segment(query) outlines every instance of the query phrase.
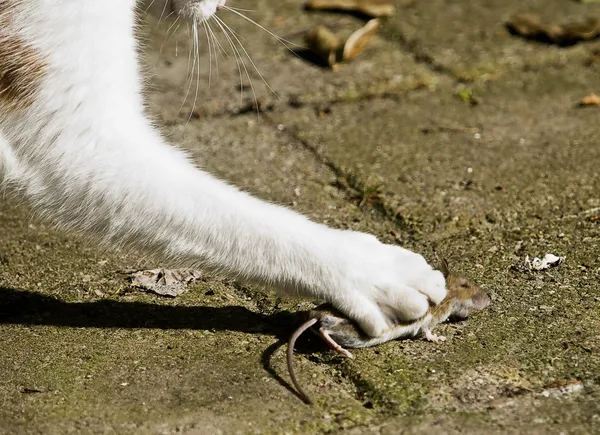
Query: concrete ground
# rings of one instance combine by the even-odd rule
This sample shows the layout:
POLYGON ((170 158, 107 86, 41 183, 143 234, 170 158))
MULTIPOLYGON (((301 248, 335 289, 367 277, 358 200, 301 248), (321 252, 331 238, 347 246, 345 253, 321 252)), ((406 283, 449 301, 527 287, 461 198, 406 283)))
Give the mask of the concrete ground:
MULTIPOLYGON (((150 112, 171 140, 187 149, 205 169, 265 199, 283 204, 329 225, 371 232, 389 243, 401 243, 433 260, 445 255, 454 267, 491 293, 494 305, 463 323, 438 328, 449 340, 441 344, 409 339, 355 352, 355 361, 331 355, 316 338, 301 339, 296 360, 298 375, 317 403, 305 406, 291 390, 284 360, 285 342, 299 319, 296 312, 311 306, 308 301, 278 300, 271 291, 209 277, 178 298, 167 299, 130 289, 122 269, 157 267, 157 262, 134 253, 102 251, 84 238, 57 232, 18 202, 0 199, 0 433, 158 433, 335 433, 345 430, 350 434, 447 433, 581 434, 600 433, 600 169, 600 107, 577 108, 579 99, 600 89, 600 43, 588 42, 562 48, 510 36, 503 24, 515 12, 534 12, 550 22, 564 23, 600 14, 600 5, 563 1, 397 1, 397 12, 362 55, 335 73, 293 55, 272 37, 226 10, 220 15, 242 38, 244 45, 277 97, 252 73, 261 114, 257 115, 248 78, 240 78, 234 57, 208 62, 209 45, 202 41, 198 98, 194 105, 195 81, 187 93, 189 35, 184 27, 146 17, 140 33, 147 47, 150 112), (560 267, 536 273, 512 269, 525 255, 540 256, 548 252, 567 257, 560 267)), ((303 32, 320 22, 345 35, 362 25, 361 17, 304 11, 299 0, 231 0, 231 5, 256 11, 247 14, 283 38, 301 43, 303 32)))

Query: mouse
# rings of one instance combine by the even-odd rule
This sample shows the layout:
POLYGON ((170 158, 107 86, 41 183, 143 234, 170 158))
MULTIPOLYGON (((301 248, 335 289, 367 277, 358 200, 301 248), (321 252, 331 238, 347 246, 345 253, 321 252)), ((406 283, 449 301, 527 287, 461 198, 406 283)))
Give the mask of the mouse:
POLYGON ((289 339, 287 353, 287 364, 292 382, 303 401, 308 404, 312 404, 312 400, 301 387, 295 375, 293 364, 293 354, 296 340, 308 329, 320 336, 329 346, 334 351, 348 358, 353 358, 353 354, 345 348, 362 348, 374 346, 392 340, 405 337, 413 337, 420 333, 424 339, 434 342, 445 341, 446 337, 432 333, 433 328, 437 325, 451 319, 464 320, 473 312, 483 310, 491 304, 491 297, 478 286, 463 276, 451 272, 447 261, 443 259, 439 268, 446 280, 447 295, 439 304, 431 306, 425 315, 419 319, 408 322, 398 322, 381 336, 373 338, 368 336, 354 323, 329 304, 322 304, 307 313, 307 320, 299 326, 289 339))

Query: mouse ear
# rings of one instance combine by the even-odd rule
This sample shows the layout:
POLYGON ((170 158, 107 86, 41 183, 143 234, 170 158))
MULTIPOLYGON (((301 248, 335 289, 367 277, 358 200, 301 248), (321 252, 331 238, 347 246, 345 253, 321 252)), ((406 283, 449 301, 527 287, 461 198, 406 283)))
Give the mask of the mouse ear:
POLYGON ((482 291, 478 291, 480 292, 476 293, 472 300, 474 307, 478 310, 482 310, 484 309, 492 303, 490 296, 486 293, 482 291))
POLYGON ((449 266, 447 260, 444 258, 442 258, 440 268, 440 270, 445 278, 449 278, 448 277, 450 273, 449 266))

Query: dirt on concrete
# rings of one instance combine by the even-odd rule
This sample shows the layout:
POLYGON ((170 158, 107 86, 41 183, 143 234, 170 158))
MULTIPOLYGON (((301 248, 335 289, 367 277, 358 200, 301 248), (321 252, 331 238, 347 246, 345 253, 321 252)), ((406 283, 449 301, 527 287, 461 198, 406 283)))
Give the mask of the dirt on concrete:
MULTIPOLYGON (((300 320, 295 313, 313 306, 310 301, 277 298, 270 290, 237 284, 217 277, 205 277, 183 295, 171 300, 131 289, 123 270, 168 267, 135 252, 102 250, 84 238, 55 231, 18 201, 2 198, 0 208, 0 433, 181 433, 198 434, 291 433, 412 434, 429 433, 600 434, 600 218, 600 107, 578 108, 582 97, 600 90, 600 43, 588 42, 563 48, 514 37, 503 27, 506 19, 517 12, 533 12, 554 23, 599 14, 600 5, 571 2, 516 1, 434 2, 401 1, 379 35, 360 57, 334 73, 291 54, 274 38, 224 10, 222 16, 237 32, 275 95, 254 75, 255 97, 245 77, 240 95, 240 76, 234 57, 208 61, 209 45, 202 44, 198 98, 194 104, 196 81, 187 84, 189 36, 184 27, 147 16, 141 30, 151 77, 148 110, 170 140, 183 146, 203 168, 262 198, 285 205, 331 226, 371 232, 388 243, 400 243, 433 261, 442 256, 492 295, 493 306, 463 323, 442 325, 438 331, 449 339, 444 343, 404 340, 354 352, 355 361, 333 355, 315 338, 302 338, 296 362, 298 375, 317 404, 306 407, 291 390, 285 364, 285 341, 300 320), (547 271, 526 272, 512 268, 525 256, 543 256, 546 252, 567 257, 563 264, 547 271)), ((297 0, 239 1, 233 6, 255 10, 249 16, 284 38, 301 41, 303 32, 317 24, 328 24, 348 33, 365 22, 359 17, 305 11, 297 0)))

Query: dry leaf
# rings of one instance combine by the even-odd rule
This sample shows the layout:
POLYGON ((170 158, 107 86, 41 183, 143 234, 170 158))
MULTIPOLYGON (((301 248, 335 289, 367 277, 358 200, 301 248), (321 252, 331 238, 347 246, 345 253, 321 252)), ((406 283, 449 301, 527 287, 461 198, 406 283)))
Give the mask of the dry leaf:
POLYGON ((581 99, 580 103, 579 101, 579 106, 600 106, 600 97, 594 93, 592 93, 581 99))
POLYGON ((308 9, 317 10, 336 10, 341 11, 356 12, 373 17, 386 17, 394 15, 395 9, 391 0, 309 0, 306 6, 308 9))
POLYGON ((131 277, 131 286, 150 291, 160 295, 174 297, 187 292, 187 285, 196 281, 201 278, 202 274, 200 271, 189 269, 161 269, 144 270, 133 273, 131 277))
POLYGON ((538 16, 533 14, 519 14, 512 17, 506 24, 509 31, 514 34, 525 38, 558 45, 563 46, 573 45, 581 41, 586 41, 594 39, 600 36, 600 18, 596 17, 589 18, 584 21, 559 25, 543 24, 538 16))
POLYGON ((324 26, 318 26, 307 33, 305 37, 305 41, 309 49, 327 62, 328 66, 332 67, 337 63, 338 51, 342 45, 341 40, 327 28, 324 26))
POLYGON ((352 33, 345 43, 343 50, 343 60, 346 61, 353 59, 366 47, 379 28, 379 20, 373 19, 368 21, 365 26, 352 33))
POLYGON ((336 69, 339 63, 353 59, 364 50, 378 29, 380 24, 378 19, 372 19, 366 23, 366 25, 352 33, 346 41, 344 42, 327 28, 323 26, 318 26, 307 33, 305 37, 305 41, 309 49, 325 61, 331 68, 336 69))

